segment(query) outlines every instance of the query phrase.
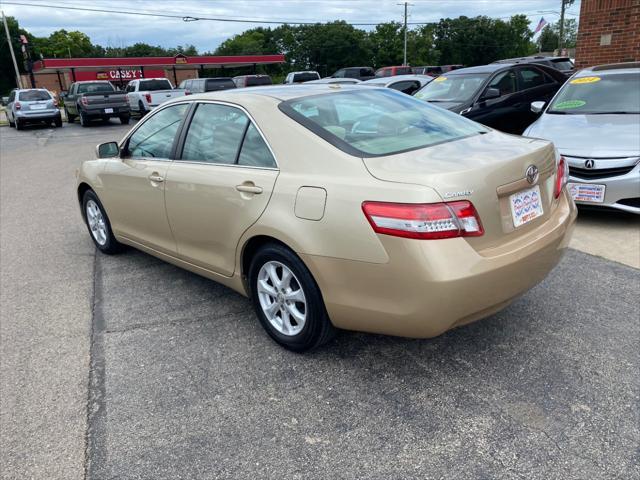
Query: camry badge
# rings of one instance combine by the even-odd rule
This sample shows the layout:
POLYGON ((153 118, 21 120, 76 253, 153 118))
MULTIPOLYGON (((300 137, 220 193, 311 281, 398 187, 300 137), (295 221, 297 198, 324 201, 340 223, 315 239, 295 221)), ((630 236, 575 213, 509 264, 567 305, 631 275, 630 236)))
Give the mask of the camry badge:
POLYGON ((536 183, 539 177, 539 173, 538 168, 534 165, 530 165, 526 170, 525 174, 526 178, 529 184, 533 184, 532 185, 536 183))
POLYGON ((595 166, 595 161, 592 159, 587 159, 584 164, 585 168, 589 169, 593 169, 595 166))

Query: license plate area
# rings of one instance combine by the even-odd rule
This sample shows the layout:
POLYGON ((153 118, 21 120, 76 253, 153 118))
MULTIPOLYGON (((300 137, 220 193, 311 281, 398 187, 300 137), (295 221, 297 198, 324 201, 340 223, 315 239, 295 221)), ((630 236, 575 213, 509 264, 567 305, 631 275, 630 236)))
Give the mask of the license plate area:
POLYGON ((606 185, 598 184, 590 184, 569 182, 567 188, 572 197, 575 201, 590 203, 603 203, 605 197, 606 185))
POLYGON ((517 228, 543 215, 544 213, 540 189, 538 185, 530 188, 513 194, 509 196, 509 201, 512 217, 514 227, 517 228))
POLYGON ((43 110, 46 108, 46 104, 33 104, 35 105, 31 105, 30 108, 32 110, 43 110))
POLYGON ((105 108, 104 111, 104 113, 113 113, 114 111, 114 109, 112 108, 105 108))

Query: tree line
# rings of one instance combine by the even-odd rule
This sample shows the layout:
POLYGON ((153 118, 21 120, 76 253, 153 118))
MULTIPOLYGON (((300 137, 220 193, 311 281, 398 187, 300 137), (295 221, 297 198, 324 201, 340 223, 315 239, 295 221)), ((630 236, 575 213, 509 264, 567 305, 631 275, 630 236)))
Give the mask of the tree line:
MULTIPOLYGON (((404 33, 402 24, 397 22, 382 23, 368 31, 357 28, 343 21, 309 25, 283 25, 276 27, 257 27, 229 38, 212 51, 200 52, 192 45, 165 48, 140 42, 130 46, 116 47, 93 44, 87 35, 78 31, 57 30, 47 37, 37 37, 20 27, 15 17, 7 17, 11 38, 21 72, 27 71, 21 55, 20 35, 26 36, 30 43, 30 58, 94 57, 173 56, 179 53, 189 55, 285 54, 286 64, 261 66, 261 71, 279 78, 291 70, 318 70, 323 77, 345 66, 369 66, 376 67, 403 64, 404 33)), ((431 65, 460 64, 468 66, 486 64, 498 59, 528 55, 541 50, 553 50, 557 45, 559 25, 545 27, 538 40, 544 43, 534 44, 529 20, 523 15, 514 15, 508 20, 496 19, 485 16, 448 18, 432 23, 411 28, 407 31, 407 57, 410 65, 431 65)), ((0 92, 6 92, 16 85, 4 29, 0 29, 0 92)), ((576 20, 568 20, 565 26, 565 45, 575 44, 576 20)), ((235 75, 243 70, 229 70, 204 72, 210 75, 235 75)))

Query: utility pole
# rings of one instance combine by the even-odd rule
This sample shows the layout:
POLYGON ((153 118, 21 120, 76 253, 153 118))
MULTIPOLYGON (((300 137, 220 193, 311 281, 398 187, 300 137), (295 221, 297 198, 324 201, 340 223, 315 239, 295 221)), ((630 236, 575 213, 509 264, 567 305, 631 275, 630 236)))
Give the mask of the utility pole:
POLYGON ((407 27, 408 9, 409 3, 405 1, 406 2, 396 4, 399 5, 404 5, 404 47, 403 66, 407 66, 407 27))
POLYGON ((10 52, 12 59, 16 77, 16 83, 18 88, 22 88, 20 76, 12 43, 5 15, 3 10, 2 12, 2 18, 9 47, 10 52))
POLYGON ((560 22, 559 29, 558 51, 558 55, 562 55, 562 51, 564 44, 564 27, 565 11, 566 7, 574 3, 574 0, 561 0, 560 22))

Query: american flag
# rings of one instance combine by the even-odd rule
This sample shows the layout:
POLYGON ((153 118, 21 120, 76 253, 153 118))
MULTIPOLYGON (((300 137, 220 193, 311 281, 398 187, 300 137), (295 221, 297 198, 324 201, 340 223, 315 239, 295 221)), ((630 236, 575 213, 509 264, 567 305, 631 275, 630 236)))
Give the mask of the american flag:
POLYGON ((534 32, 534 34, 535 34, 542 30, 544 26, 548 24, 548 23, 544 18, 542 16, 534 32))

